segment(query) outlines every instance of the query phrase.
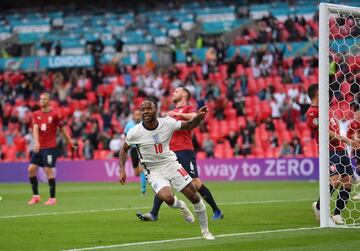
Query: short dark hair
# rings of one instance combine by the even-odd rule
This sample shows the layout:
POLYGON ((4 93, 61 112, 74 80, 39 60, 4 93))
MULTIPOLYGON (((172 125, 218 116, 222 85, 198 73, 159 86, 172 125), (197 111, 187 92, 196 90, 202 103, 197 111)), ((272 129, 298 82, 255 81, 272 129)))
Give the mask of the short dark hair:
POLYGON ((318 94, 318 89, 319 91, 318 84, 313 84, 309 86, 307 90, 307 93, 310 99, 313 100, 318 94))
POLYGON ((188 91, 190 90, 185 87, 182 87, 182 89, 186 92, 187 96, 186 99, 189 101, 191 99, 191 95, 192 96, 190 91, 188 91))
POLYGON ((147 101, 151 102, 155 105, 156 109, 158 108, 158 104, 156 100, 152 98, 146 98, 143 102, 147 101))

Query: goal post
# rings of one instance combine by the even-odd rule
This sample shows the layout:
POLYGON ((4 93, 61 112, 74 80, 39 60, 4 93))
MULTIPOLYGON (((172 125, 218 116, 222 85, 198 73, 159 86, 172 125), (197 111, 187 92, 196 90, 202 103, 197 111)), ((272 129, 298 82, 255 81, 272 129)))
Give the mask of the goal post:
MULTIPOLYGON (((321 3, 319 6, 319 168, 320 208, 320 227, 330 227, 335 226, 331 221, 331 213, 336 205, 337 198, 330 196, 329 186, 330 182, 329 166, 330 160, 329 152, 330 148, 329 133, 329 113, 334 114, 335 119, 343 122, 349 121, 353 119, 355 110, 353 106, 358 94, 353 92, 352 85, 360 85, 360 46, 360 7, 355 7, 340 5, 321 3), (329 101, 329 91, 336 95, 333 99, 329 101), (349 85, 351 90, 344 92, 349 85)), ((356 202, 351 201, 352 193, 348 202, 349 208, 346 207, 346 211, 343 226, 355 226, 359 224, 360 213, 356 206, 356 202)))
POLYGON ((329 187, 329 169, 327 168, 329 165, 329 134, 328 130, 329 126, 329 112, 328 114, 329 106, 329 99, 328 95, 329 91, 329 20, 328 22, 329 14, 328 5, 324 3, 321 3, 319 9, 319 91, 319 156, 319 168, 320 202, 320 227, 329 227, 330 208, 329 187))

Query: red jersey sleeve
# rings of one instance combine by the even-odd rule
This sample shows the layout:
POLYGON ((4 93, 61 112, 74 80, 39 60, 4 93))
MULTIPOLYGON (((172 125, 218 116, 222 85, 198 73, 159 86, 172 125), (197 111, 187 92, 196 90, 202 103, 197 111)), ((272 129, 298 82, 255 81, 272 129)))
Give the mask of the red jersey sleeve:
POLYGON ((194 106, 190 105, 187 107, 187 108, 186 112, 183 113, 191 113, 196 112, 196 110, 194 106))
POLYGON ((58 113, 56 115, 57 125, 60 129, 61 128, 65 125, 63 118, 60 113, 58 113))
POLYGON ((36 125, 35 124, 39 126, 39 121, 38 116, 36 112, 35 111, 32 115, 32 126, 36 125))
POLYGON ((313 129, 318 129, 319 125, 318 111, 314 110, 310 111, 309 111, 306 118, 307 125, 312 129, 315 130, 313 129))

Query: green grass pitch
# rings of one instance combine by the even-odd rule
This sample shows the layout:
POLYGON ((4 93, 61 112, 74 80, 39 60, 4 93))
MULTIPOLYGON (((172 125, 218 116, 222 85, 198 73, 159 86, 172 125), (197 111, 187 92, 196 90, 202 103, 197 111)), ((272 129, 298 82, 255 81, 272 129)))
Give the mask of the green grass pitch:
MULTIPOLYGON (((209 228, 216 237, 215 241, 207 241, 200 238, 200 230, 197 221, 193 224, 186 223, 178 211, 162 205, 158 222, 140 222, 134 214, 138 211, 148 212, 152 204, 153 195, 150 190, 147 196, 141 196, 139 184, 134 183, 123 186, 115 183, 58 183, 57 190, 58 205, 49 207, 42 204, 48 198, 48 189, 46 184, 41 184, 42 203, 28 207, 27 202, 31 195, 29 184, 0 184, 0 195, 3 199, 0 203, 0 250, 67 250, 71 249, 92 250, 248 250, 358 250, 360 246, 359 229, 319 229, 311 210, 311 203, 317 198, 318 184, 309 182, 206 182, 225 215, 223 220, 215 221, 209 220, 209 228)), ((209 218, 212 214, 209 206, 207 206, 209 218)), ((182 194, 177 197, 183 198, 182 194)))

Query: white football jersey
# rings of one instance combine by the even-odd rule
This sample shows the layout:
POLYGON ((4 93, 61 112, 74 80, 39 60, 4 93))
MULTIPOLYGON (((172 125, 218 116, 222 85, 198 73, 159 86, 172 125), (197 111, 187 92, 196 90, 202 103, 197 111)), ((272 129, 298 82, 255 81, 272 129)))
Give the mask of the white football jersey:
POLYGON ((158 126, 153 130, 149 130, 144 127, 142 122, 130 129, 124 141, 129 145, 136 145, 139 155, 140 161, 147 169, 151 169, 156 166, 160 166, 176 160, 177 158, 174 152, 170 151, 169 143, 174 131, 179 130, 181 126, 181 122, 168 116, 164 118, 158 118, 158 126))

